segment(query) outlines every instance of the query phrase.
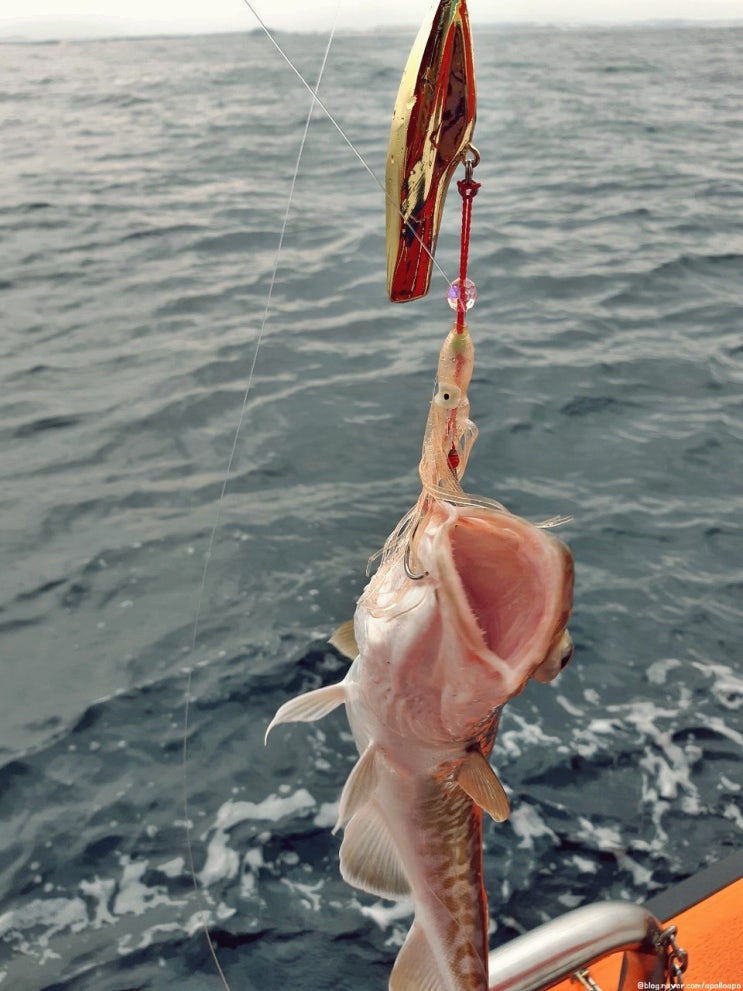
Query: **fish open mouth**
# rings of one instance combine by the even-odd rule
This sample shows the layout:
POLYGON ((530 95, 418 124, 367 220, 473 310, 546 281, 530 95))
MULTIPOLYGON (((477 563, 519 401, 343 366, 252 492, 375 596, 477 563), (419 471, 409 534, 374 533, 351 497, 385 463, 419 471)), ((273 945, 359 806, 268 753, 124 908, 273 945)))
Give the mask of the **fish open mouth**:
POLYGON ((507 513, 476 512, 461 515, 449 533, 450 546, 459 582, 488 649, 514 669, 523 666, 532 670, 542 662, 566 625, 572 605, 573 571, 572 557, 568 548, 552 535, 526 521, 507 513))

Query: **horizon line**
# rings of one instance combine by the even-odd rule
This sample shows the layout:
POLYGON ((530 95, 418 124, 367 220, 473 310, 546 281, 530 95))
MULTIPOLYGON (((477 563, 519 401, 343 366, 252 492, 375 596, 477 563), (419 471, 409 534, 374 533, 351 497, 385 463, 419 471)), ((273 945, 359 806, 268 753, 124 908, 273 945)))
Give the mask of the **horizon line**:
MULTIPOLYGON (((201 22, 184 22, 172 25, 165 21, 143 22, 122 17, 104 18, 91 17, 78 19, 36 18, 15 18, 4 23, 0 19, 0 41, 13 43, 59 41, 179 37, 233 34, 264 34, 262 27, 239 24, 211 25, 201 22)), ((509 28, 532 29, 557 28, 561 29, 594 28, 679 27, 743 26, 743 16, 739 17, 677 18, 651 18, 624 20, 613 18, 597 19, 493 20, 479 25, 480 30, 509 28)), ((357 35, 378 32, 394 33, 414 29, 415 25, 391 25, 377 24, 365 28, 339 27, 335 33, 357 35)), ((307 28, 296 30, 271 26, 270 31, 275 34, 324 34, 328 28, 307 28)))

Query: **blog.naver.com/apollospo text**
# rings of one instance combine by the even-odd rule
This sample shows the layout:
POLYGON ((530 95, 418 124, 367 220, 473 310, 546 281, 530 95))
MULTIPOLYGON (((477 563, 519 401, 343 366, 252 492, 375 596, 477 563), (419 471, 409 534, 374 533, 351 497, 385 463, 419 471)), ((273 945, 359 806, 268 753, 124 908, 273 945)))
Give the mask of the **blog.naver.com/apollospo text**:
MULTIPOLYGON (((684 981, 684 991, 741 991, 742 983, 728 982, 690 982, 684 981)), ((666 991, 667 985, 649 982, 637 982, 638 991, 666 991)))

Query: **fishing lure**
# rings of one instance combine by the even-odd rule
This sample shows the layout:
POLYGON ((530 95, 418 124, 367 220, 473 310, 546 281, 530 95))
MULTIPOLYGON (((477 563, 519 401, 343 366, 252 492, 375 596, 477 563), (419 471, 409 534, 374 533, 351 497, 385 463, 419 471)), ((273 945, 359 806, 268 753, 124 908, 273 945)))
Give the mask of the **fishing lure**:
POLYGON ((393 113, 386 170, 386 211, 388 294, 393 303, 421 298, 429 292, 434 253, 447 190, 453 175, 470 144, 475 122, 476 99, 473 48, 467 6, 462 0, 450 0, 439 4, 431 23, 424 22, 414 43, 404 71, 393 113))
POLYGON ((429 409, 419 469, 422 487, 419 499, 386 540, 378 569, 358 601, 354 619, 337 630, 330 642, 354 661, 342 682, 304 694, 280 706, 266 733, 280 723, 317 720, 343 703, 360 756, 341 794, 336 829, 345 828, 340 853, 341 874, 351 884, 380 897, 413 900, 415 919, 390 975, 390 991, 485 991, 488 987, 488 911, 482 876, 482 811, 501 822, 510 814, 507 794, 489 761, 503 705, 523 689, 527 680, 552 681, 573 655, 567 624, 572 605, 573 565, 570 551, 551 533, 514 515, 495 501, 468 495, 460 484, 478 431, 470 418, 468 390, 474 368, 474 348, 465 316, 477 297, 466 271, 472 203, 479 187, 472 174, 479 157, 470 144, 476 111, 472 44, 465 0, 443 0, 416 41, 403 78, 393 120, 387 174, 388 291, 393 302, 416 298, 426 293, 447 184, 458 164, 465 163, 465 178, 458 183, 463 203, 462 245, 459 277, 448 292, 457 317, 439 353, 436 391, 429 409))

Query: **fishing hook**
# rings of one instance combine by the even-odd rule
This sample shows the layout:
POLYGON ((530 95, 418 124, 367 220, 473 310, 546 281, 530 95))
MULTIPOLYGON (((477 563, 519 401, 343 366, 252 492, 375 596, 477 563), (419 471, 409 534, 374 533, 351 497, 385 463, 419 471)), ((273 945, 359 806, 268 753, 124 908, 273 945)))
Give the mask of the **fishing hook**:
POLYGON ((403 564, 406 577, 413 581, 420 581, 428 575, 427 571, 417 574, 413 573, 410 563, 411 550, 412 544, 420 524, 420 518, 416 523, 411 534, 406 543, 403 560, 403 564))

